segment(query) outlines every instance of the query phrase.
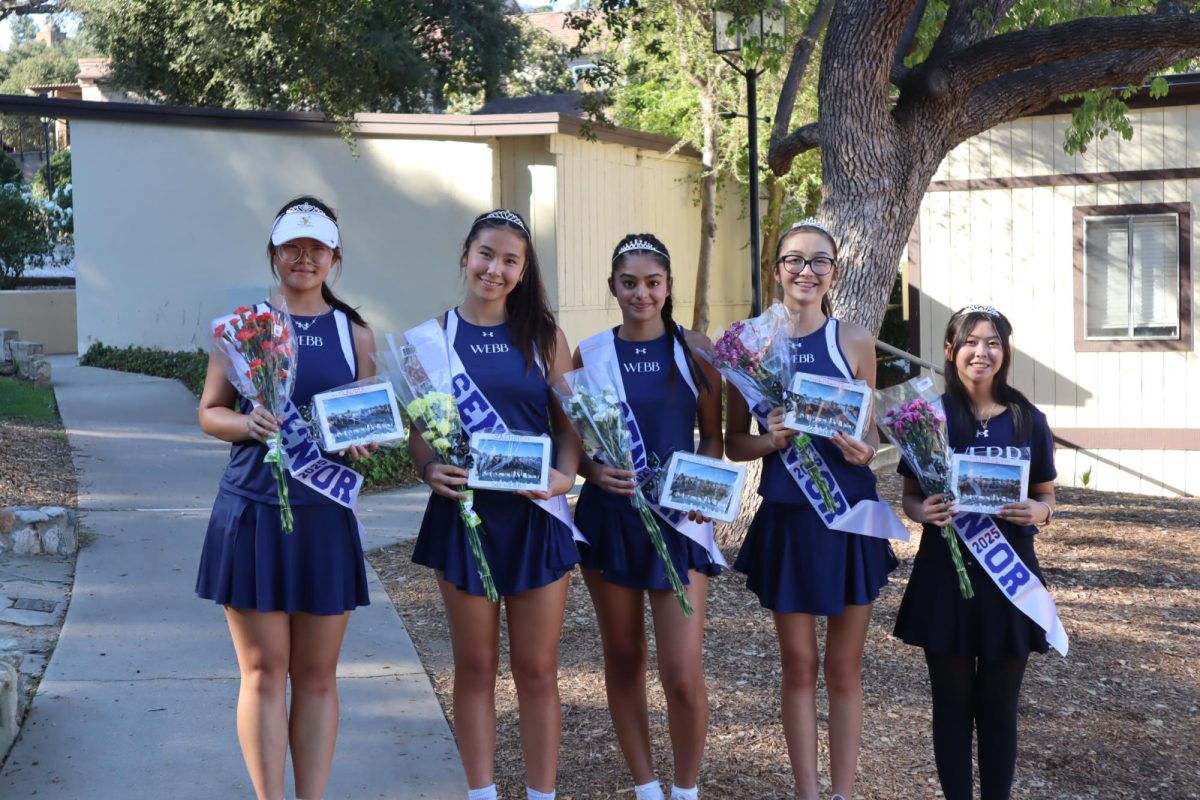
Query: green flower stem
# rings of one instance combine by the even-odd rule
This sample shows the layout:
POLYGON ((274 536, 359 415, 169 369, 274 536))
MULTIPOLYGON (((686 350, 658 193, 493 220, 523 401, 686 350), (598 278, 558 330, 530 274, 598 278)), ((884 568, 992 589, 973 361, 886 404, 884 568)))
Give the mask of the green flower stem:
MULTIPOLYGON (((478 514, 473 511, 470 500, 459 500, 460 514, 467 527, 467 539, 477 566, 477 571, 483 585, 486 599, 490 602, 498 602, 499 597, 490 571, 490 567, 483 552, 480 535, 482 531, 482 521, 478 514)), ((473 498, 473 492, 465 489, 464 493, 473 498)))
POLYGON ((275 434, 267 439, 267 452, 263 462, 271 464, 271 469, 276 481, 282 528, 285 534, 291 534, 294 529, 294 520, 288 493, 288 474, 283 462, 282 446, 279 434, 275 434))
POLYGON ((811 448, 811 436, 807 434, 801 434, 791 439, 797 449, 801 463, 806 473, 817 488, 821 496, 822 503, 828 513, 833 513, 836 507, 831 489, 821 472, 811 448))
POLYGON ((669 556, 657 519, 642 494, 641 490, 637 489, 631 499, 634 506, 638 510, 653 546, 664 565, 668 579, 685 616, 689 616, 695 613, 687 598, 685 588, 669 556))
POLYGON ((952 521, 951 523, 941 529, 942 535, 948 545, 957 574, 960 591, 964 599, 971 599, 974 595, 973 587, 967 573, 959 545, 957 529, 952 521))

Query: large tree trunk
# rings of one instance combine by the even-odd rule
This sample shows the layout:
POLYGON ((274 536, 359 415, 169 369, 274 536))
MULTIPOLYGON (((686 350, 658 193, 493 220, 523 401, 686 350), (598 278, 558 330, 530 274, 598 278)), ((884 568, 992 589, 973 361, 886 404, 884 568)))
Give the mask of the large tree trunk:
POLYGON ((760 269, 762 292, 762 304, 765 309, 779 296, 774 278, 773 269, 776 245, 780 232, 782 207, 784 196, 784 190, 778 178, 768 170, 764 182, 768 197, 767 208, 762 221, 760 269))
POLYGON ((711 84, 697 80, 703 125, 702 172, 700 191, 700 212, 701 218, 699 252, 696 275, 692 328, 706 336, 710 322, 708 298, 712 260, 717 228, 716 220, 717 198, 718 119, 716 115, 714 90, 711 84))

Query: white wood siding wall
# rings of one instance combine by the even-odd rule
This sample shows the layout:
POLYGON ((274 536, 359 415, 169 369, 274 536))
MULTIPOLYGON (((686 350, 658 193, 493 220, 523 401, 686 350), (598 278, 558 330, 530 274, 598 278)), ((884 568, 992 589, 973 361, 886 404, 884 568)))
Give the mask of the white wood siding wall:
MULTIPOLYGON (((1014 325, 1013 383, 1046 412, 1053 427, 1200 429, 1200 358, 1196 352, 1074 352, 1072 208, 1078 205, 1192 202, 1193 241, 1200 208, 1200 180, 1159 181, 987 190, 928 192, 921 208, 921 351, 939 361, 944 330, 952 311, 970 302, 993 303, 1014 325)), ((1070 122, 1067 115, 1026 118, 996 127, 958 146, 944 161, 934 181, 1175 168, 1200 166, 1200 105, 1131 111, 1134 136, 1129 142, 1114 134, 1089 146, 1087 153, 1071 156, 1062 151, 1063 134, 1070 122)), ((1094 488, 1160 495, 1178 492, 1200 495, 1200 451, 1135 450, 1080 452, 1060 448, 1057 455, 1060 484, 1079 485, 1079 476, 1090 468, 1094 488)), ((1192 247, 1193 309, 1200 289, 1192 247)))

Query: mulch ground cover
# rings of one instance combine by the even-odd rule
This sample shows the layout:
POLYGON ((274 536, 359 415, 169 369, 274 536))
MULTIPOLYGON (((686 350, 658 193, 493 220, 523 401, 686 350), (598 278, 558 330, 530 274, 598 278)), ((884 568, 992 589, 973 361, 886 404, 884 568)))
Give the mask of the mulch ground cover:
MULTIPOLYGON (((1061 489, 1055 523, 1038 536, 1039 557, 1071 640, 1070 657, 1032 655, 1021 696, 1019 758, 1014 799, 1166 798, 1196 800, 1200 792, 1200 501, 1061 489)), ((792 797, 790 771, 777 707, 781 673, 773 624, 737 573, 727 572, 712 582, 704 651, 712 718, 700 783, 702 796, 724 800, 792 797)), ((920 530, 912 524, 913 540, 895 547, 902 562, 875 606, 864 663, 865 721, 856 798, 874 800, 940 797, 930 740, 928 684, 922 652, 891 637, 891 628, 919 540, 920 530)), ((599 639, 590 600, 577 572, 572 578, 561 647, 560 687, 563 711, 559 798, 632 798, 631 780, 617 746, 605 702, 599 639)), ((411 541, 369 555, 409 631, 451 723, 452 661, 444 614, 432 571, 411 564, 411 541)), ((504 652, 497 690, 499 737, 497 780, 503 797, 523 797, 524 778, 517 727, 517 706, 504 652)), ((651 723, 658 774, 665 783, 672 774, 665 708, 650 656, 651 723)), ((823 699, 820 768, 828 792, 823 699)), ((895 476, 880 480, 883 497, 900 496, 895 476)))

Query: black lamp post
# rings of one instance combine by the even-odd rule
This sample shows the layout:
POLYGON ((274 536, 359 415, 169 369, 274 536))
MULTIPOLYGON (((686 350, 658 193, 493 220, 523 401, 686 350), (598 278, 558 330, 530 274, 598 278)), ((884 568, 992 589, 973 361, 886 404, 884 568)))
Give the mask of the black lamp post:
MULTIPOLYGON (((49 127, 52 120, 48 117, 42 117, 45 155, 45 163, 47 182, 47 194, 49 198, 53 198, 54 194, 54 187, 51 164, 50 165, 51 151, 49 127)), ((40 96, 44 98, 48 98, 48 93, 42 93, 40 96)))
MULTIPOLYGON (((783 16, 776 10, 767 8, 745 18, 737 18, 730 12, 714 10, 713 50, 737 72, 745 77, 747 84, 747 107, 749 159, 750 197, 752 316, 761 314, 762 295, 760 263, 761 259, 761 231, 757 140, 758 136, 757 91, 757 77, 764 71, 759 69, 757 56, 752 63, 742 57, 743 45, 757 41, 759 52, 764 39, 769 35, 782 35, 784 31, 783 16)), ((731 117, 742 116, 735 112, 725 116, 731 117)))

